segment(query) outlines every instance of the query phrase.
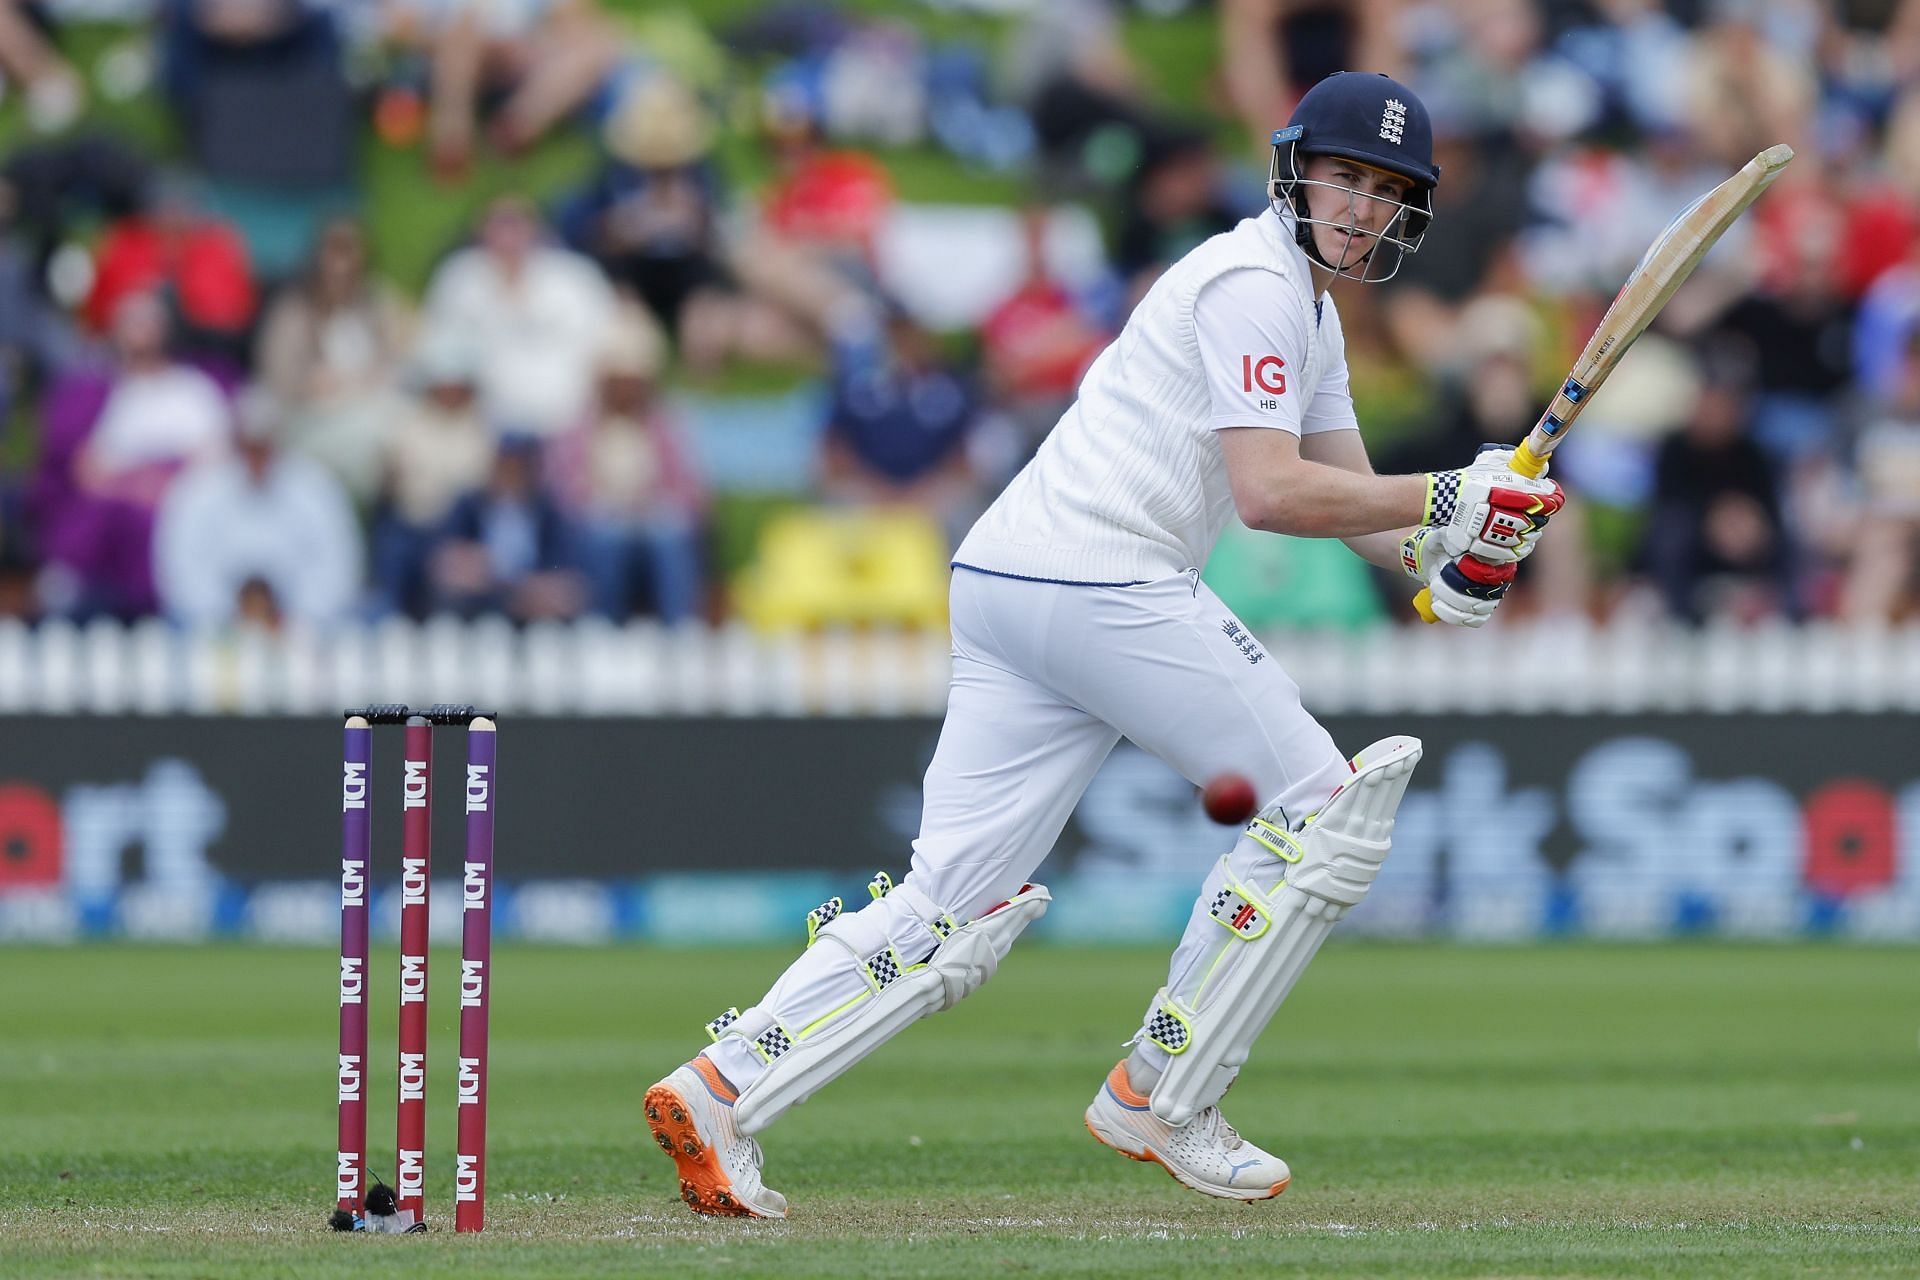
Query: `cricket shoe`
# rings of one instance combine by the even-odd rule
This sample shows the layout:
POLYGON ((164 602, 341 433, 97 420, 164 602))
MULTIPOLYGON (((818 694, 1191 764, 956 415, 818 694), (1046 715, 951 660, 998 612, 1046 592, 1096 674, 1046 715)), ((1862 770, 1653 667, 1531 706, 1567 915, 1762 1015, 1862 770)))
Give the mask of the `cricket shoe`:
POLYGON ((1209 1196, 1247 1201, 1272 1198, 1283 1192, 1291 1180, 1287 1163, 1240 1137, 1215 1106, 1206 1107, 1184 1126, 1173 1127, 1151 1113, 1148 1097, 1132 1089, 1124 1060, 1116 1065, 1085 1113, 1086 1126, 1097 1140, 1132 1159, 1157 1163, 1182 1184, 1209 1196))
POLYGON ((698 1056, 646 1090, 643 1109, 655 1143, 676 1162, 682 1200, 696 1213, 719 1216, 787 1217, 787 1202, 784 1196, 764 1185, 761 1178, 762 1152, 757 1142, 739 1133, 732 1116, 735 1094, 715 1067, 703 1056, 698 1056))

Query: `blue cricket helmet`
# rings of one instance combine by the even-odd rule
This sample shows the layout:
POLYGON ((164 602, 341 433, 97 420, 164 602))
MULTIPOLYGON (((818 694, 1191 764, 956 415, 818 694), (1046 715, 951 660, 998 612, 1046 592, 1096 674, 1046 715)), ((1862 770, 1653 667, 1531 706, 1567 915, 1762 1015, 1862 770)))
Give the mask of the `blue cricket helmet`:
POLYGON ((1398 232, 1381 238, 1394 251, 1385 275, 1364 274, 1358 278, 1376 281, 1389 278, 1405 255, 1416 250, 1432 218, 1432 193, 1441 172, 1432 160, 1433 136, 1430 115, 1421 100, 1403 84, 1381 73, 1339 72, 1319 81, 1300 99, 1287 126, 1272 133, 1273 155, 1269 179, 1269 200, 1287 200, 1296 218, 1296 233, 1304 249, 1318 261, 1309 230, 1302 172, 1305 157, 1319 155, 1347 158, 1405 178, 1413 187, 1398 217, 1398 232))

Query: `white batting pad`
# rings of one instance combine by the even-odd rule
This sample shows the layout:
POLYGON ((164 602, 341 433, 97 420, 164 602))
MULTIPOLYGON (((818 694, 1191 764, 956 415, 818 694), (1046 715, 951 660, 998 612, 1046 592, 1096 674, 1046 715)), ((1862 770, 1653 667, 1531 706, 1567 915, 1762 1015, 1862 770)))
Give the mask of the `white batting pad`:
POLYGON ((1002 905, 948 934, 922 963, 904 964, 884 935, 869 939, 861 935, 861 912, 840 916, 819 930, 819 944, 843 948, 847 963, 862 973, 869 992, 808 1028, 788 1030, 750 1011, 725 1028, 723 1034, 744 1036, 759 1046, 768 1066, 739 1095, 733 1115, 740 1132, 750 1136, 761 1131, 792 1106, 807 1099, 910 1024, 934 1012, 949 1009, 991 977, 1023 929, 1044 914, 1051 899, 1045 886, 1029 885, 1002 905))
POLYGON ((1389 850, 1395 813, 1423 750, 1419 739, 1401 736, 1379 740, 1353 759, 1354 775, 1299 831, 1285 835, 1262 817, 1250 824, 1246 837, 1273 852, 1284 876, 1268 890, 1231 875, 1231 860, 1211 913, 1226 931, 1211 963, 1201 967, 1192 991, 1159 991, 1141 1035, 1169 1051, 1170 1062, 1150 1093, 1152 1113, 1173 1126, 1183 1125, 1221 1097, 1259 1036, 1333 927, 1367 893, 1389 850))

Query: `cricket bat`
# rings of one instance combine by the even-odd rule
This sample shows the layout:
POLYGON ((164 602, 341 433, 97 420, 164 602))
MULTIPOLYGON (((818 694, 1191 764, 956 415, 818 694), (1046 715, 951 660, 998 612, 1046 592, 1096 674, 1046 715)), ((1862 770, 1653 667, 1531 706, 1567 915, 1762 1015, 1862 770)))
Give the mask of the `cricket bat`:
MULTIPOLYGON (((1551 453, 1623 356, 1722 235, 1788 165, 1794 154, 1790 147, 1780 143, 1763 150, 1731 177, 1681 211, 1649 248, 1614 298, 1548 409, 1515 451, 1511 464, 1514 471, 1534 478, 1541 474, 1551 453)), ((1414 599, 1415 610, 1429 623, 1436 621, 1428 589, 1423 588, 1414 599)))

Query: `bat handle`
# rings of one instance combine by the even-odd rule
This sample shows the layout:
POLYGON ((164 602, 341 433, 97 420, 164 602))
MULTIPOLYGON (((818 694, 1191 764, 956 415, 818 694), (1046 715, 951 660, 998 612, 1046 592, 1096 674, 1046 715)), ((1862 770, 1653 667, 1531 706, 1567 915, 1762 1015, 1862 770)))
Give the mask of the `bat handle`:
MULTIPOLYGON (((1512 471, 1531 478, 1539 478, 1548 463, 1546 456, 1533 452, 1530 436, 1516 447, 1510 463, 1512 471)), ((1412 604, 1414 610, 1424 623, 1431 624, 1439 620, 1431 604, 1431 590, 1424 586, 1413 599, 1412 604)))
POLYGON ((1547 463, 1547 455, 1534 453, 1530 436, 1516 447, 1510 463, 1511 469, 1517 473, 1536 480, 1545 470, 1547 463))

